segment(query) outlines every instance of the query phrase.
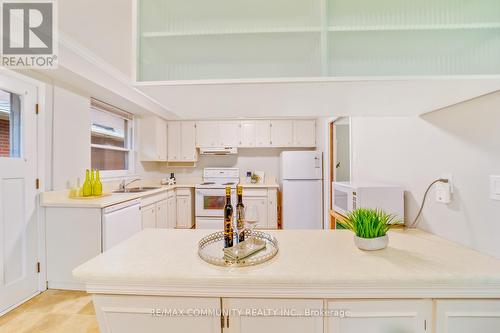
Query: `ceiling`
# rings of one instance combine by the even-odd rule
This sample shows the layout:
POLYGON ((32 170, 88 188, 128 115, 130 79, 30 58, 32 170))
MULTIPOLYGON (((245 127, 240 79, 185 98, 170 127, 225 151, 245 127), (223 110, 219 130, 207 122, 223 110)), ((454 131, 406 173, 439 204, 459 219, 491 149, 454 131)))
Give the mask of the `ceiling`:
MULTIPOLYGON (((339 79, 332 81, 312 82, 276 83, 257 84, 253 83, 236 84, 144 85, 138 86, 139 91, 160 104, 165 109, 163 116, 167 118, 225 118, 248 117, 332 116, 349 115, 416 115, 432 111, 495 91, 500 90, 500 78, 471 78, 430 78, 371 80, 339 79)), ((132 0, 108 0, 104 1, 92 0, 65 0, 59 2, 59 26, 61 31, 127 77, 132 85, 131 71, 132 65, 132 0)))

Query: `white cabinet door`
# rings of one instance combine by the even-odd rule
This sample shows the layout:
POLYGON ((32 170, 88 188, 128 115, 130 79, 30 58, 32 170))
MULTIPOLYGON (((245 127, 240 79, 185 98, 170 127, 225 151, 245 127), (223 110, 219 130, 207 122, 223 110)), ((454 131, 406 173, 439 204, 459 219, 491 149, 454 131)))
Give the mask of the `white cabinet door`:
POLYGON ((219 145, 222 147, 239 147, 241 144, 241 126, 239 121, 219 121, 219 145))
POLYGON ((181 122, 168 122, 168 137, 167 144, 168 142, 168 147, 167 151, 168 161, 179 161, 181 158, 181 153, 180 149, 181 145, 181 122))
POLYGON ((268 189, 268 228, 271 229, 278 229, 278 213, 277 200, 278 202, 277 193, 277 189, 271 188, 272 189, 268 189))
POLYGON ((196 147, 216 147, 220 144, 219 141, 219 127, 217 121, 198 121, 196 124, 196 147))
POLYGON ((140 152, 141 160, 146 161, 167 161, 167 125, 165 121, 157 117, 146 117, 141 119, 140 120, 140 152))
POLYGON ((193 220, 192 209, 191 196, 177 196, 177 228, 182 228, 187 229, 191 228, 193 224, 192 221, 193 220))
POLYGON ((271 146, 278 147, 289 147, 293 145, 293 121, 289 120, 271 120, 271 146))
POLYGON ((316 124, 315 120, 295 120, 293 123, 293 138, 294 140, 293 145, 299 147, 316 147, 316 124))
POLYGON ((193 121, 185 121, 181 123, 181 129, 180 152, 180 157, 182 161, 191 162, 197 160, 196 141, 196 123, 193 121))
POLYGON ((156 203, 156 227, 159 228, 168 228, 168 207, 167 198, 156 203))
POLYGON ((330 316, 326 318, 327 333, 385 333, 389 332, 406 333, 419 333, 432 332, 432 301, 428 300, 352 300, 337 301, 333 300, 327 302, 327 310, 344 310, 349 312, 344 316, 330 316))
POLYGON ((243 200, 246 210, 250 207, 256 207, 257 212, 258 216, 258 223, 256 227, 260 229, 267 229, 269 224, 268 221, 268 207, 267 200, 268 202, 267 194, 264 196, 247 196, 246 197, 244 193, 243 200))
POLYGON ((438 300, 436 303, 436 333, 469 333, 473 332, 484 333, 496 333, 500 332, 500 300, 438 300))
POLYGON ((156 204, 152 204, 141 208, 142 222, 142 228, 156 228, 156 204))
POLYGON ((220 298, 159 297, 154 296, 95 295, 93 299, 97 318, 100 325, 101 333, 136 333, 140 332, 155 333, 182 333, 186 332, 201 333, 221 333, 221 321, 219 316, 213 315, 186 315, 189 311, 198 310, 205 310, 209 313, 217 313, 220 309, 220 298), (171 315, 164 311, 172 311, 171 315), (158 311, 153 314, 153 310, 158 311))
POLYGON ((323 317, 306 315, 312 310, 318 310, 323 308, 323 300, 273 299, 223 299, 223 310, 230 314, 224 318, 223 333, 275 333, 279 332, 294 333, 323 333, 323 317), (261 311, 265 309, 274 315, 265 316, 256 314, 256 311, 261 311), (286 311, 293 308, 293 316, 291 311, 286 311))
POLYGON ((177 224, 177 209, 175 191, 171 191, 174 192, 170 197, 170 192, 167 201, 167 214, 168 228, 175 228, 177 224))
POLYGON ((271 121, 267 120, 259 120, 255 121, 255 146, 258 147, 269 147, 271 144, 271 121))
POLYGON ((242 121, 241 124, 241 147, 255 147, 256 145, 256 128, 255 121, 242 121))

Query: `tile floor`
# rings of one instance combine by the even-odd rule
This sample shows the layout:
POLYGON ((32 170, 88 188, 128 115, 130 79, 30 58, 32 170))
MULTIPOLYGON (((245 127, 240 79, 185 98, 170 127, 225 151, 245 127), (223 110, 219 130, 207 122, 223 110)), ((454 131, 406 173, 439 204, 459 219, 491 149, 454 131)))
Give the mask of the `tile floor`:
POLYGON ((91 298, 92 297, 84 292, 52 290, 49 290, 37 296, 5 315, 0 317, 0 333, 99 333, 99 330, 91 298))

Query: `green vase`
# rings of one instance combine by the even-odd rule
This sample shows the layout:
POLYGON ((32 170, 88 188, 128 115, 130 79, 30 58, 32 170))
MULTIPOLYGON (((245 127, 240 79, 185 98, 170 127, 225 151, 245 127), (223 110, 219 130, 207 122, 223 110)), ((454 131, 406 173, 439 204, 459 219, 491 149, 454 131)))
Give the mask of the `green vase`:
POLYGON ((86 172, 86 176, 85 181, 83 185, 83 196, 86 197, 91 196, 92 194, 92 188, 91 181, 90 170, 87 169, 86 172))
POLYGON ((98 196, 102 195, 102 183, 100 179, 100 174, 99 170, 95 170, 95 179, 93 187, 93 194, 94 196, 98 196))

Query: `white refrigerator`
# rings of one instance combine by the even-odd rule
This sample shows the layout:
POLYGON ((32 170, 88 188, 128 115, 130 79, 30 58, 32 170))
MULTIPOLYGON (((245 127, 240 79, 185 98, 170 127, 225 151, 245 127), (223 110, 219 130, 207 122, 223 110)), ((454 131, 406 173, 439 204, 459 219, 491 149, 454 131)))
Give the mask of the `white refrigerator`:
POLYGON ((323 200, 322 179, 323 175, 322 170, 322 156, 321 152, 311 151, 283 151, 280 157, 280 186, 282 197, 282 223, 283 229, 323 229, 323 200))

